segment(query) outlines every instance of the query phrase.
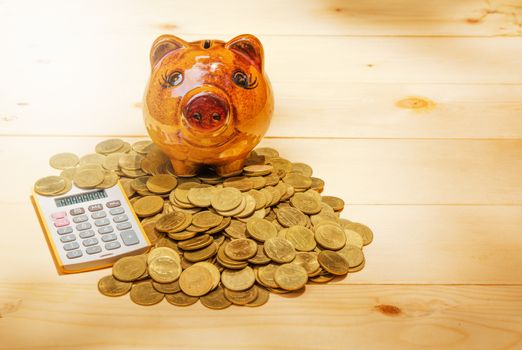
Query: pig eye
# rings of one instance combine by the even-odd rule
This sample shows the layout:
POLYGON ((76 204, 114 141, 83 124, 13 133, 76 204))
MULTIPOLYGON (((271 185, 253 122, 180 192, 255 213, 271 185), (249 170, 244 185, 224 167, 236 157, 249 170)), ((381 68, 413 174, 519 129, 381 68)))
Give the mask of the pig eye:
POLYGON ((180 84, 183 80, 183 76, 181 72, 177 71, 175 71, 175 72, 163 75, 161 80, 163 80, 161 85, 166 88, 176 86, 180 84))
POLYGON ((256 77, 252 82, 252 77, 247 75, 243 72, 239 70, 233 73, 232 78, 233 82, 237 85, 243 88, 248 89, 252 89, 256 87, 257 85, 257 81, 256 77))

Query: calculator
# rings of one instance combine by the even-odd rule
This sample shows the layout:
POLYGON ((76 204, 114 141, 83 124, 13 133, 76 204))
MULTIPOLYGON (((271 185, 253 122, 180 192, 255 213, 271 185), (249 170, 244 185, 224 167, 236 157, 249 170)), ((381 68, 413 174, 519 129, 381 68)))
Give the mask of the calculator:
POLYGON ((59 273, 75 273, 109 267, 122 256, 139 254, 149 249, 150 243, 119 181, 116 186, 106 189, 85 190, 72 185, 72 189, 66 195, 53 197, 40 195, 33 190, 33 201, 54 260, 59 273))

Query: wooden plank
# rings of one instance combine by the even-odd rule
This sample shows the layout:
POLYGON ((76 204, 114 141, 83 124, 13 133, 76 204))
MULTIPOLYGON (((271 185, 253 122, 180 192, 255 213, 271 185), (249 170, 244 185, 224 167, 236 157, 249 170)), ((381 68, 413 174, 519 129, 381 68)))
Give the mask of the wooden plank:
MULTIPOLYGON (((310 164, 315 170, 315 175, 326 180, 326 192, 336 194, 352 204, 421 204, 522 205, 522 188, 520 184, 522 140, 373 140, 313 139, 265 139, 261 145, 272 146, 278 149, 283 156, 293 161, 302 161, 310 164)), ((15 173, 3 173, 2 177, 16 177, 17 181, 4 180, 9 186, 3 190, 3 198, 17 198, 22 193, 27 193, 37 177, 57 173, 47 165, 49 157, 58 152, 71 151, 82 155, 93 151, 95 144, 104 138, 84 137, 80 138, 68 137, 51 138, 47 137, 5 137, 0 140, 1 164, 9 165, 15 173), (21 160, 26 167, 19 166, 21 160)), ((132 142, 137 139, 128 138, 132 142)))
MULTIPOLYGON (((355 83, 332 82, 315 90, 297 82, 280 82, 272 84, 276 95, 275 111, 267 137, 303 137, 374 138, 522 138, 522 120, 519 116, 522 108, 522 85, 512 85, 393 84, 355 83)), ((122 100, 117 103, 108 96, 104 97, 97 103, 89 105, 71 115, 66 109, 72 103, 65 101, 62 107, 50 96, 30 97, 26 100, 40 99, 34 103, 13 96, 1 106, 8 112, 0 122, 0 134, 9 135, 113 135, 146 135, 142 119, 141 102, 126 103, 122 100)), ((134 96, 125 96, 131 101, 134 96)))
POLYGON ((37 284, 28 283, 0 283, 0 308, 2 319, 0 348, 63 349, 75 348, 90 349, 151 348, 232 349, 336 349, 345 348, 368 349, 417 349, 421 348, 468 349, 514 349, 520 347, 522 335, 522 286, 315 286, 308 288, 303 295, 285 297, 273 295, 268 303, 261 308, 233 307, 222 311, 209 310, 198 304, 185 308, 174 307, 166 302, 147 308, 131 304, 127 297, 109 298, 100 295, 92 285, 51 283, 37 284))
POLYGON ((49 26, 58 26, 66 32, 80 28, 102 29, 106 32, 128 32, 134 34, 144 30, 153 31, 175 31, 185 34, 200 34, 211 33, 237 35, 239 30, 267 35, 339 35, 362 36, 467 36, 521 35, 520 20, 522 13, 519 1, 494 1, 466 0, 456 3, 450 0, 428 1, 420 4, 414 0, 387 2, 375 0, 368 1, 314 0, 301 1, 295 0, 280 2, 273 0, 261 2, 236 0, 216 3, 209 0, 195 1, 188 7, 184 1, 159 0, 144 2, 113 1, 109 7, 102 1, 76 1, 72 3, 62 0, 51 0, 43 5, 37 2, 30 5, 16 1, 2 2, 0 12, 5 15, 1 22, 7 22, 5 27, 11 30, 20 28, 25 23, 32 23, 35 28, 42 29, 49 26), (52 23, 44 20, 52 16, 52 23), (56 9, 60 10, 60 16, 56 16, 56 9))

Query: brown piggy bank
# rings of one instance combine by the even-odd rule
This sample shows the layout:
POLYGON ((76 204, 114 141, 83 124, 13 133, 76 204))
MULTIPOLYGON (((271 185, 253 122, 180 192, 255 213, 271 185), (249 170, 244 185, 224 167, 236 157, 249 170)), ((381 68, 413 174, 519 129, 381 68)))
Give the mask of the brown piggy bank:
POLYGON ((219 176, 231 176, 241 172, 246 158, 251 150, 257 145, 267 130, 273 113, 273 96, 270 83, 265 73, 263 48, 259 40, 253 35, 240 35, 225 43, 219 40, 205 40, 188 42, 171 35, 162 35, 155 40, 150 51, 151 75, 144 96, 144 119, 149 134, 154 143, 170 158, 175 173, 180 176, 194 176, 203 165, 213 167, 219 176))

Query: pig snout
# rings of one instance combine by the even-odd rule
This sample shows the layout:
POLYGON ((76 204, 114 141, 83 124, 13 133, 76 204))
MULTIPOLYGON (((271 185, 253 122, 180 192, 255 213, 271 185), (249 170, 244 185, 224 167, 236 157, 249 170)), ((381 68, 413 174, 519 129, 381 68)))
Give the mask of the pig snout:
POLYGON ((183 110, 184 117, 188 123, 190 127, 192 127, 199 131, 205 131, 212 132, 222 127, 225 123, 228 117, 229 109, 227 102, 217 95, 212 93, 203 93, 193 96, 186 104, 183 110))

